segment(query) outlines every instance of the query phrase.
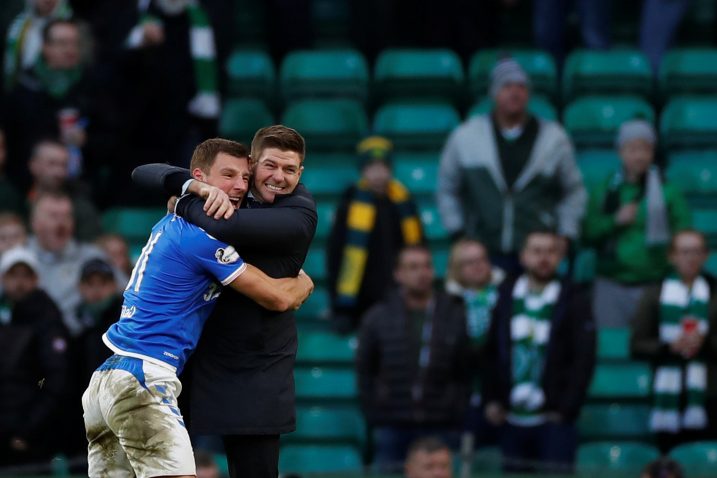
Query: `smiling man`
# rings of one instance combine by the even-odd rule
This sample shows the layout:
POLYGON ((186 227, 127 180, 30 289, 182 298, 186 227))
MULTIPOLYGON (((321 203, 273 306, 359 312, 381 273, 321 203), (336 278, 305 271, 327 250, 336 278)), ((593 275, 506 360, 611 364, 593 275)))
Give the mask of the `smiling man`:
MULTIPOLYGON (((231 477, 276 477, 278 473, 279 435, 295 430, 293 369, 297 347, 296 327, 293 313, 274 313, 237 294, 228 291, 220 297, 216 308, 205 329, 196 353, 188 365, 189 426, 191 432, 200 435, 221 435, 224 441, 231 477)), ((300 182, 305 152, 304 139, 294 130, 279 124, 259 130, 252 141, 251 150, 254 178, 243 208, 231 212, 228 219, 213 219, 214 209, 205 210, 204 201, 198 197, 185 197, 178 202, 177 213, 215 237, 240 249, 245 260, 255 265, 271 277, 295 276, 302 266, 315 232, 317 218, 314 200, 300 182)), ((165 190, 169 194, 179 194, 182 189, 212 197, 215 193, 198 181, 193 181, 187 170, 155 164, 138 167, 132 175, 135 181, 146 186, 165 190)))

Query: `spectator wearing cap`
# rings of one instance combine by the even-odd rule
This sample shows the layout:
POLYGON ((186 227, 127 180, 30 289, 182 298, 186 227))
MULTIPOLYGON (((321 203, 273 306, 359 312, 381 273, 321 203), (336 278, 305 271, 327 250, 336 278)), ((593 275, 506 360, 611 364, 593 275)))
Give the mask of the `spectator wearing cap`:
POLYGON ((61 436, 53 428, 57 423, 60 404, 64 396, 68 368, 67 351, 67 333, 62 322, 60 311, 52 300, 39 286, 38 272, 40 267, 34 254, 26 248, 13 248, 3 254, 0 264, 3 292, 0 299, 0 387, 3 391, 0 395, 0 462, 7 464, 36 461, 48 458, 57 448, 61 436))
POLYGON ((632 120, 623 124, 619 130, 616 142, 623 166, 591 191, 588 209, 583 230, 585 242, 595 247, 598 255, 597 276, 594 287, 594 314, 597 327, 624 327, 629 325, 646 285, 659 282, 668 273, 667 249, 673 233, 690 226, 690 212, 680 191, 662 178, 661 170, 654 162, 657 137, 653 126, 644 120, 632 120))
POLYGON ((493 263, 510 274, 519 270, 518 250, 529 232, 550 229, 559 232, 563 251, 578 237, 580 223, 585 209, 586 195, 581 174, 576 164, 572 145, 564 130, 558 123, 537 118, 527 110, 530 93, 530 80, 517 61, 505 59, 497 63, 491 74, 490 93, 496 104, 491 113, 470 118, 451 134, 443 149, 439 171, 437 199, 444 227, 456 238, 463 236, 479 240, 487 246, 493 263))
POLYGON ((383 297, 393 285, 393 267, 398 253, 403 247, 420 244, 424 241, 423 233, 416 205, 409 192, 400 182, 393 178, 391 158, 392 144, 388 139, 373 135, 360 142, 357 149, 361 179, 346 190, 338 206, 332 231, 329 238, 327 251, 328 281, 334 324, 339 331, 346 332, 356 329, 361 315, 383 297))

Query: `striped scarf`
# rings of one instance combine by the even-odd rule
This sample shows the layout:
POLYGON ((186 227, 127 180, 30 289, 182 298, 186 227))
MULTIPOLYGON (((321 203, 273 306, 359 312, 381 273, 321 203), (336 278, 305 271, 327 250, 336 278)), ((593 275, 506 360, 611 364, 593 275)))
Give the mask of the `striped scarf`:
MULTIPOLYGON (((698 360, 690 360, 685 363, 676 362, 656 367, 654 385, 654 407, 651 415, 650 426, 653 431, 660 432, 676 433, 683 429, 699 430, 707 427, 707 419, 704 407, 707 375, 706 365, 698 360), (681 399, 685 405, 681 411, 681 399)), ((706 334, 708 330, 708 306, 710 291, 707 281, 702 277, 697 278, 691 289, 676 277, 670 277, 663 281, 660 298, 660 317, 659 336, 663 343, 670 344, 680 337, 685 327, 693 327, 701 333, 706 334)))
MULTIPOLYGON (((368 189, 365 179, 358 182, 355 194, 348 208, 347 223, 348 232, 346 245, 343 251, 343 257, 338 276, 337 305, 344 307, 351 307, 355 305, 364 276, 368 254, 368 244, 371 233, 374 229, 377 211, 375 195, 368 189)), ((399 182, 395 180, 390 180, 387 193, 389 199, 398 209, 401 221, 401 229, 403 237, 403 241, 406 246, 419 244, 424 240, 420 221, 415 206, 407 189, 399 182)))
POLYGON ((541 385, 547 346, 550 335, 553 312, 561 291, 561 284, 555 280, 551 282, 539 293, 530 292, 528 276, 524 275, 518 279, 513 290, 513 316, 511 321, 512 361, 512 372, 513 384, 510 397, 511 407, 510 420, 518 424, 525 425, 537 424, 542 421, 541 411, 545 401, 545 396, 541 385))

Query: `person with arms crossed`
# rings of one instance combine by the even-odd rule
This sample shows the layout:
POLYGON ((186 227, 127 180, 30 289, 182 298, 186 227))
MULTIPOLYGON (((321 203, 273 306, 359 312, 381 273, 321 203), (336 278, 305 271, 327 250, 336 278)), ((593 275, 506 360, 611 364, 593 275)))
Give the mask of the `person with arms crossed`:
MULTIPOLYGON (((208 235, 204 230, 171 213, 161 219, 154 227, 126 288, 120 320, 105 333, 103 340, 114 353, 93 375, 82 400, 88 441, 89 476, 93 478, 125 473, 142 478, 163 476, 192 477, 196 474, 190 439, 176 403, 182 387, 177 378, 197 343, 203 326, 222 291, 221 285, 227 285, 270 310, 281 311, 296 308, 307 298, 314 284, 303 272, 298 278, 271 279, 257 269, 245 263, 234 248, 208 235)), ((212 139, 198 145, 192 158, 193 176, 217 187, 240 201, 246 192, 249 175, 248 154, 242 145, 226 140, 212 139)))

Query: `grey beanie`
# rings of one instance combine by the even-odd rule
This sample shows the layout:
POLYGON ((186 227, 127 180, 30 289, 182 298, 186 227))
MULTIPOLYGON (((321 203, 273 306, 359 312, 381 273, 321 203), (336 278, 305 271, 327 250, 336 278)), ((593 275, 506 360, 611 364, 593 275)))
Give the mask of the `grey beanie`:
POLYGON ((620 126, 616 141, 616 145, 619 150, 628 142, 637 139, 641 139, 646 141, 653 145, 657 142, 657 136, 654 127, 647 121, 640 119, 627 121, 620 126))
POLYGON ((494 99, 501 88, 507 84, 514 83, 525 84, 523 85, 530 86, 530 79, 518 62, 511 58, 507 58, 498 61, 491 72, 491 81, 489 93, 494 99))

